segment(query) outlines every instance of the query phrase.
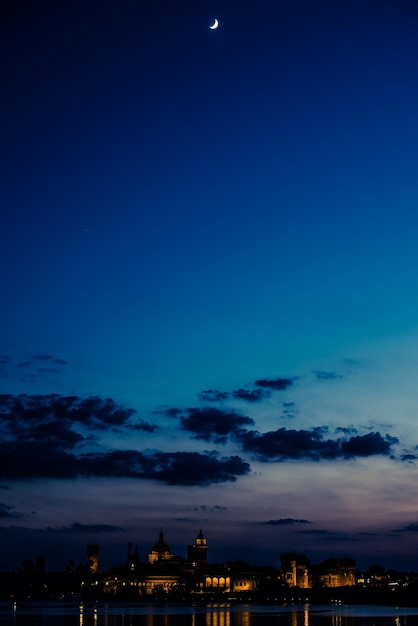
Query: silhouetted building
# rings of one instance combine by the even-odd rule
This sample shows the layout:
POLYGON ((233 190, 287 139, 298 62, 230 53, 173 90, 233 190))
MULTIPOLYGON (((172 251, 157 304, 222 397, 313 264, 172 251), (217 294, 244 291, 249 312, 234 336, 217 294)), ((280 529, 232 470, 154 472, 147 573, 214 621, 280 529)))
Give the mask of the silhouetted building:
POLYGON ((44 557, 41 557, 37 556, 35 562, 35 573, 38 574, 44 574, 46 570, 46 562, 44 557))
POLYGON ((189 562, 194 568, 198 567, 202 567, 206 566, 207 562, 207 549, 208 551, 207 541, 203 534, 201 528, 193 546, 188 546, 187 553, 187 558, 189 562))
POLYGON ((345 558, 343 559, 328 559, 314 568, 314 576, 315 586, 320 587, 335 587, 352 586, 356 584, 355 561, 351 559, 345 558))
POLYGON ((96 574, 99 570, 99 550, 98 545, 92 544, 87 545, 87 561, 86 563, 92 573, 96 574))
POLYGON ((141 561, 140 560, 140 556, 138 550, 138 545, 136 545, 134 553, 131 552, 132 547, 132 543, 130 542, 129 541, 128 548, 127 566, 130 572, 135 572, 139 569, 141 561))

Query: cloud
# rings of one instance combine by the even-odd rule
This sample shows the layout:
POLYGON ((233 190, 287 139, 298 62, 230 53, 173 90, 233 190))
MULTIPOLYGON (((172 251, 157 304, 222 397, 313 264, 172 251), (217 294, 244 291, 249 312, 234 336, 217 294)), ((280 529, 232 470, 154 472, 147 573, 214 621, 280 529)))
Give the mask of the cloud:
POLYGON ((353 435, 358 433, 358 429, 353 426, 348 426, 350 427, 337 427, 335 430, 336 433, 340 433, 348 435, 353 435))
POLYGON ((301 519, 285 518, 281 518, 283 519, 270 520, 262 522, 260 522, 260 525, 279 526, 289 525, 300 524, 311 524, 310 520, 301 519))
POLYGON ((283 418, 294 419, 296 416, 298 412, 295 402, 283 402, 282 405, 283 418))
POLYGON ((205 486, 215 483, 236 481, 237 476, 244 475, 250 472, 250 466, 239 457, 235 456, 219 459, 216 452, 160 452, 146 453, 129 451, 114 451, 104 454, 86 455, 80 459, 81 472, 86 475, 114 477, 118 476, 156 480, 171 485, 196 485, 205 486))
POLYGON ((418 455, 411 453, 405 453, 400 456, 400 460, 406 462, 408 462, 412 463, 418 459, 418 455))
POLYGON ((221 402, 232 398, 252 403, 260 402, 270 397, 273 391, 281 391, 286 389, 292 385, 294 380, 293 378, 279 378, 277 379, 259 379, 254 382, 256 389, 240 388, 231 392, 227 392, 212 388, 204 390, 198 394, 198 400, 205 402, 221 402))
POLYGON ((221 510, 227 510, 227 507, 216 505, 212 506, 206 505, 201 505, 197 507, 194 507, 193 511, 209 511, 211 512, 221 510))
POLYGON ((256 380, 254 384, 258 387, 264 388, 265 389, 269 389, 273 391, 282 391, 287 389, 293 385, 294 378, 278 378, 276 379, 260 379, 256 380))
POLYGON ((298 459, 321 460, 326 459, 353 458, 359 456, 386 455, 391 454, 391 447, 399 441, 395 438, 388 435, 382 436, 379 432, 371 433, 361 436, 354 436, 346 440, 342 439, 333 440, 323 438, 327 431, 326 427, 316 427, 309 430, 295 430, 283 428, 262 434, 255 431, 241 432, 239 436, 243 449, 254 454, 259 461, 280 461, 290 459, 298 459))
MULTIPOLYGON (((131 430, 153 432, 157 427, 142 421, 130 421, 136 411, 118 405, 110 398, 49 395, 20 395, 2 394, 0 398, 0 474, 5 480, 50 478, 101 477, 148 479, 175 485, 205 485, 234 480, 250 471, 250 465, 237 456, 219 458, 216 452, 171 452, 128 450, 109 450, 98 452, 85 452, 84 445, 102 431, 131 430)), ((219 439, 231 432, 238 432, 240 424, 252 423, 251 419, 233 414, 225 414, 211 408, 208 413, 191 410, 184 424, 194 429, 199 438, 208 439, 212 438, 219 439), (200 431, 197 423, 200 418, 200 431), (224 426, 220 426, 223 418, 224 426)))
POLYGON ((68 364, 68 361, 56 357, 52 354, 39 352, 31 354, 25 357, 25 359, 17 364, 18 368, 33 368, 33 371, 42 374, 55 373, 59 373, 62 367, 68 364))
POLYGON ((127 425, 128 421, 137 411, 117 404, 110 398, 101 398, 97 396, 82 398, 75 396, 62 396, 57 394, 41 395, 20 395, 2 394, 0 398, 0 414, 2 418, 2 423, 0 429, 4 438, 11 439, 17 438, 21 441, 49 441, 60 442, 66 446, 78 444, 84 437, 75 429, 80 426, 94 430, 100 430, 127 425))
POLYGON ((337 372, 319 371, 315 371, 314 373, 318 381, 327 381, 342 378, 342 375, 335 373, 337 372))
POLYGON ((206 486, 213 483, 235 481, 238 476, 248 474, 251 467, 238 456, 232 456, 225 458, 218 458, 216 452, 144 452, 133 450, 115 450, 99 453, 77 454, 58 448, 49 447, 46 455, 44 442, 14 442, 0 445, 0 473, 4 479, 23 479, 56 478, 67 479, 79 477, 96 477, 149 479, 172 485, 195 485, 206 486))
POLYGON ((88 525, 79 523, 74 523, 67 527, 63 527, 53 528, 49 527, 45 530, 48 532, 60 533, 69 534, 85 534, 92 533, 97 534, 110 533, 123 532, 123 528, 117 526, 105 524, 92 524, 88 525))
POLYGON ((232 396, 236 399, 241 400, 252 403, 255 402, 260 402, 270 397, 272 393, 266 389, 258 388, 250 390, 248 389, 242 388, 232 392, 232 396))
POLYGON ((200 401, 215 402, 221 402, 231 398, 251 403, 260 402, 271 397, 271 391, 267 388, 262 389, 260 385, 260 388, 253 389, 241 388, 230 392, 226 392, 215 389, 208 389, 203 391, 198 394, 198 398, 200 401))
POLYGON ((418 533, 418 524, 416 521, 415 523, 411 523, 404 526, 400 528, 394 530, 393 532, 408 532, 418 533))
POLYGON ((228 392, 224 392, 216 389, 207 389, 209 390, 204 390, 198 394, 198 398, 200 401, 215 402, 219 402, 228 399, 230 394, 228 392))
POLYGON ((3 519, 16 518, 21 516, 15 512, 14 511, 14 507, 7 505, 3 503, 0 503, 0 518, 3 519))
POLYGON ((153 424, 151 424, 142 420, 141 421, 133 423, 134 424, 127 424, 126 428, 139 431, 151 432, 155 432, 159 429, 157 425, 153 424))
POLYGON ((183 429, 193 433, 195 438, 218 443, 225 443, 230 436, 237 436, 243 432, 243 427, 254 424, 253 419, 239 414, 235 412, 229 412, 210 407, 208 408, 192 408, 187 410, 187 415, 180 416, 180 422, 183 429))
POLYGON ((47 353, 37 352, 27 356, 28 360, 32 361, 43 362, 50 362, 59 365, 63 365, 67 364, 67 361, 63 359, 55 357, 53 354, 47 353))
POLYGON ((379 455, 377 454, 387 455, 391 453, 391 446, 400 443, 398 439, 387 434, 383 437, 379 432, 374 432, 361 436, 359 435, 350 437, 349 441, 341 441, 341 449, 344 455, 350 457, 379 455))

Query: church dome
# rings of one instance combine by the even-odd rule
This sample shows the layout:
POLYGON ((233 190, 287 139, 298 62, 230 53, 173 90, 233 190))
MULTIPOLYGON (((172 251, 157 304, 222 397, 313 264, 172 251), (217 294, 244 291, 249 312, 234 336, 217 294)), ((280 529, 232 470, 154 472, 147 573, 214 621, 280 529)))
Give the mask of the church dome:
POLYGON ((163 532, 161 531, 160 530, 159 537, 159 541, 153 546, 152 551, 153 553, 162 554, 170 554, 170 549, 168 545, 164 542, 163 532))

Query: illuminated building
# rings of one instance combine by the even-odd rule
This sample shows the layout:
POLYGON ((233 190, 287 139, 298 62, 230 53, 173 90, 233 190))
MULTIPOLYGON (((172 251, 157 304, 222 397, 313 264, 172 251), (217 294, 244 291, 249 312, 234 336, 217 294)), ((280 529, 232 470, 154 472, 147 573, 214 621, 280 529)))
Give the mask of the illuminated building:
POLYGON ((161 528, 159 535, 159 539, 157 543, 153 547, 151 552, 148 556, 148 561, 150 564, 159 563, 173 559, 173 555, 170 550, 169 546, 164 542, 164 538, 163 533, 161 528))
POLYGON ((328 559, 326 560, 315 568, 315 585, 321 587, 333 587, 352 586, 356 584, 355 565, 355 561, 351 559, 328 559))
POLYGON ((310 562, 305 555, 294 553, 289 553, 280 556, 282 581, 290 587, 309 588, 328 588, 352 586, 356 585, 355 566, 355 560, 345 558, 339 559, 328 559, 319 565, 311 566, 310 562))
POLYGON ((284 581, 289 587, 309 588, 311 587, 310 572, 310 562, 305 555, 294 553, 289 553, 280 556, 281 565, 284 581))
POLYGON ((207 549, 208 551, 207 541, 203 534, 201 528, 199 534, 197 537, 194 544, 192 546, 188 546, 187 552, 188 554, 188 561, 191 563, 192 567, 201 567, 206 566, 207 562, 207 549))
POLYGON ((99 570, 99 549, 97 545, 93 544, 89 544, 87 547, 87 563, 92 573, 96 574, 99 570))

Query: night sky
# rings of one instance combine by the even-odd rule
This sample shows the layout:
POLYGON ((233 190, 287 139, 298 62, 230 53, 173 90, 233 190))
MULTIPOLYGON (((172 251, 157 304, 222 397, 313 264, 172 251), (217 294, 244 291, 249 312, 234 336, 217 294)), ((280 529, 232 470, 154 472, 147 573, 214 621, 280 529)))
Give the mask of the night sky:
POLYGON ((412 0, 203 0, 199 1, 65 0, 25 2, 8 1, 1 17, 1 226, 0 389, 1 439, 0 524, 1 566, 14 570, 24 558, 46 557, 48 570, 63 570, 70 560, 84 561, 87 543, 99 543, 102 568, 125 562, 128 541, 137 544, 145 561, 162 528, 173 553, 183 556, 201 528, 209 544, 209 561, 241 560, 278 566, 280 553, 295 549, 317 563, 328 557, 352 557, 363 568, 373 564, 418 571, 418 7, 412 0), (221 22, 217 31, 207 27, 214 16, 221 22))

